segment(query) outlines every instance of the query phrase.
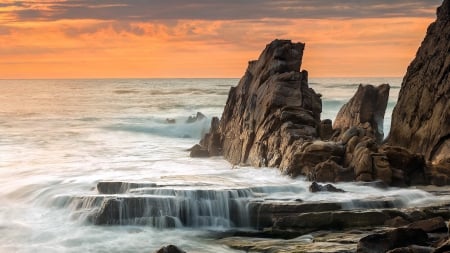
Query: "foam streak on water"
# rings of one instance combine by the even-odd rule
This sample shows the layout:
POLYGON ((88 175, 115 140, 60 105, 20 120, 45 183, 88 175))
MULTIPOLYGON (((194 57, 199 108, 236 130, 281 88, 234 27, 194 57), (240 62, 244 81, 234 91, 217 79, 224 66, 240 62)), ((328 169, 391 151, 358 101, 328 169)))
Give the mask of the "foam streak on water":
MULTIPOLYGON (((422 192, 403 190, 377 190, 373 188, 346 184, 338 185, 350 192, 343 194, 311 194, 306 191, 308 184, 301 179, 291 179, 281 175, 275 169, 234 168, 221 158, 203 159, 189 159, 186 149, 196 143, 209 124, 208 119, 186 124, 187 117, 199 111, 209 117, 220 116, 230 87, 238 84, 236 79, 125 79, 121 80, 0 80, 0 203, 0 252, 151 252, 164 244, 175 243, 188 252, 236 252, 214 242, 206 236, 210 227, 230 227, 230 214, 226 212, 225 202, 217 202, 214 211, 223 219, 207 220, 187 220, 185 224, 177 223, 176 229, 160 229, 156 226, 94 226, 85 210, 99 207, 102 202, 96 190, 97 182, 111 180, 146 182, 176 186, 179 191, 175 197, 194 200, 195 194, 186 190, 211 189, 223 189, 225 193, 231 189, 248 189, 250 195, 241 197, 257 199, 318 201, 333 199, 358 199, 386 195, 411 197, 402 199, 407 205, 416 201, 430 200, 430 196, 422 192), (168 124, 166 119, 175 119, 175 124, 168 124)), ((323 118, 333 118, 339 107, 353 95, 359 83, 376 83, 389 82, 394 86, 388 108, 386 122, 390 123, 390 116, 399 86, 400 79, 314 79, 310 86, 323 94, 323 118)), ((194 216, 202 216, 203 209, 190 208, 194 216)), ((151 195, 167 196, 172 195, 162 190, 151 195)), ((358 203, 348 203, 347 208, 354 208, 358 203)), ((226 199, 220 193, 216 198, 226 199)))

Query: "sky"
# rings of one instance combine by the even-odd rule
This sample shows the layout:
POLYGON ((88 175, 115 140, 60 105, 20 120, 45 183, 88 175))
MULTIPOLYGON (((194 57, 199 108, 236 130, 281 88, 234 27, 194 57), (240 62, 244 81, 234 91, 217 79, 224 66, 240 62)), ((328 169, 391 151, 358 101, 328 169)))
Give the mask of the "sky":
POLYGON ((435 20, 435 13, 442 0, 345 0, 338 1, 320 0, 111 0, 0 0, 0 79, 45 78, 188 78, 201 77, 205 78, 242 77, 249 61, 257 58, 266 45, 275 39, 289 39, 293 41, 306 43, 302 69, 307 69, 311 77, 354 77, 403 76, 425 35, 428 25, 435 20))

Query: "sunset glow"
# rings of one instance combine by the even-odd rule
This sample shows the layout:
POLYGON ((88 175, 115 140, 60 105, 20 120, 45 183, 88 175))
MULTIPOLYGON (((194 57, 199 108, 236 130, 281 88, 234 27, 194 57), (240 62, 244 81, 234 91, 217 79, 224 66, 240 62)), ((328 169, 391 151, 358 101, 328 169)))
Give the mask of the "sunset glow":
MULTIPOLYGON (((201 9, 186 4, 186 15, 177 14, 183 2, 170 9, 171 0, 164 6, 159 0, 152 4, 161 11, 153 13, 150 9, 152 0, 146 5, 149 9, 138 12, 130 9, 133 1, 58 1, 54 0, 26 1, 4 1, 0 2, 0 78, 94 78, 141 77, 239 77, 243 74, 249 60, 255 59, 266 44, 276 38, 289 39, 306 43, 306 50, 302 68, 307 69, 312 76, 402 76, 425 35, 427 26, 435 19, 435 10, 440 1, 418 1, 415 7, 400 13, 396 10, 378 17, 375 12, 353 16, 341 12, 327 14, 328 8, 319 13, 320 6, 306 6, 302 9, 302 1, 298 1, 298 11, 290 5, 283 7, 286 13, 312 12, 304 18, 293 15, 285 15, 280 11, 279 15, 263 13, 245 16, 239 13, 229 16, 219 13, 214 17, 202 15, 201 9), (128 16, 115 15, 116 10, 122 10, 128 16), (142 16, 146 11, 150 12, 148 16, 142 16), (91 11, 81 13, 84 9, 91 11)), ((391 8, 387 6, 377 5, 377 8, 391 8)), ((269 1, 260 1, 270 5, 269 1)))

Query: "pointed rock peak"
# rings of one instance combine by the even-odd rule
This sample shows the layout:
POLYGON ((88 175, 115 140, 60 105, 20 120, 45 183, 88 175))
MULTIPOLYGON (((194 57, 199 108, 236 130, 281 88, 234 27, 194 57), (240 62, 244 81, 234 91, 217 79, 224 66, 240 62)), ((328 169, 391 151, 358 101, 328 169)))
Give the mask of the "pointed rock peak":
POLYGON ((300 70, 305 44, 301 43, 294 43, 290 40, 280 40, 276 39, 266 46, 266 47, 259 57, 258 61, 250 61, 248 70, 255 76, 259 76, 263 73, 268 76, 278 73, 282 73, 295 71, 297 72, 300 70))
POLYGON ((444 0, 441 6, 438 8, 437 13, 438 20, 442 19, 449 20, 450 20, 450 0, 444 0))

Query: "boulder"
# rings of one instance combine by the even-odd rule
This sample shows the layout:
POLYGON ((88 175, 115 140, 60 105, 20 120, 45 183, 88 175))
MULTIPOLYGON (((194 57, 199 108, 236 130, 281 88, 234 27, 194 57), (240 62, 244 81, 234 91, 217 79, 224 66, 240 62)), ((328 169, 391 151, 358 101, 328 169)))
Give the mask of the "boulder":
POLYGON ((384 134, 383 130, 384 116, 389 96, 389 91, 390 87, 387 83, 376 87, 370 85, 359 85, 358 89, 355 94, 340 110, 337 115, 333 125, 333 128, 343 133, 352 127, 356 127, 364 129, 366 135, 374 136, 379 143, 383 140, 384 134))
POLYGON ((323 191, 330 192, 345 192, 344 190, 337 188, 331 184, 321 185, 315 182, 314 182, 310 185, 309 190, 309 191, 314 193, 315 192, 325 192, 323 191))
POLYGON ((332 121, 329 119, 325 119, 320 122, 319 134, 320 138, 321 139, 325 141, 328 140, 332 137, 333 133, 332 121))
POLYGON ((419 228, 423 230, 428 233, 447 233, 448 229, 446 224, 443 218, 439 216, 434 218, 423 220, 417 221, 407 226, 410 228, 419 228))
POLYGON ((390 219, 385 222, 385 225, 391 227, 401 227, 410 224, 410 222, 404 218, 400 216, 396 216, 396 217, 390 219))
POLYGON ((194 146, 189 149, 190 153, 190 157, 210 157, 208 149, 198 144, 195 144, 194 146))
POLYGON ((331 159, 327 160, 316 165, 313 169, 307 176, 308 180, 312 181, 323 182, 331 182, 346 181, 350 181, 354 179, 353 173, 350 169, 344 168, 331 159))
POLYGON ((404 247, 411 245, 423 245, 428 239, 427 233, 421 229, 411 228, 398 228, 393 230, 381 233, 372 234, 367 236, 360 239, 357 246, 357 253, 383 253, 393 249, 404 247))
MULTIPOLYGON (((425 169, 425 161, 423 155, 419 154, 415 154, 411 152, 406 148, 397 146, 384 145, 380 147, 380 152, 385 155, 389 164, 392 169, 402 171, 400 177, 396 179, 403 182, 407 185, 427 184, 429 180, 425 169)), ((399 176, 398 172, 396 176, 399 176)))
POLYGON ((437 20, 428 27, 427 33, 414 59, 409 66, 401 86, 398 101, 393 111, 391 127, 388 142, 391 145, 404 147, 413 153, 423 154, 426 160, 434 164, 441 164, 450 172, 450 84, 450 0, 444 0, 437 12, 437 20))
POLYGON ((231 88, 220 122, 210 130, 208 135, 203 138, 201 143, 208 143, 211 137, 216 138, 215 142, 225 159, 235 164, 278 167, 287 156, 292 155, 286 150, 297 140, 313 140, 319 138, 320 120, 320 115, 322 108, 320 96, 308 87, 308 75, 306 71, 300 71, 304 47, 303 43, 293 43, 288 40, 275 40, 264 49, 258 60, 250 62, 247 70, 237 86, 231 88))
POLYGON ((187 253, 176 246, 174 245, 167 245, 169 246, 165 246, 161 248, 157 251, 155 252, 158 253, 187 253))
POLYGON ((189 116, 187 120, 186 119, 186 123, 192 123, 206 119, 206 117, 203 113, 199 112, 197 112, 196 115, 189 116))
MULTIPOLYGON (((345 152, 344 146, 340 143, 319 141, 314 141, 312 142, 295 142, 287 149, 286 154, 280 165, 280 169, 287 174, 293 176, 306 175, 312 178, 311 174, 314 174, 315 168, 318 164, 331 160, 338 164, 342 163, 345 152)), ((337 181, 333 179, 332 182, 337 181)))

